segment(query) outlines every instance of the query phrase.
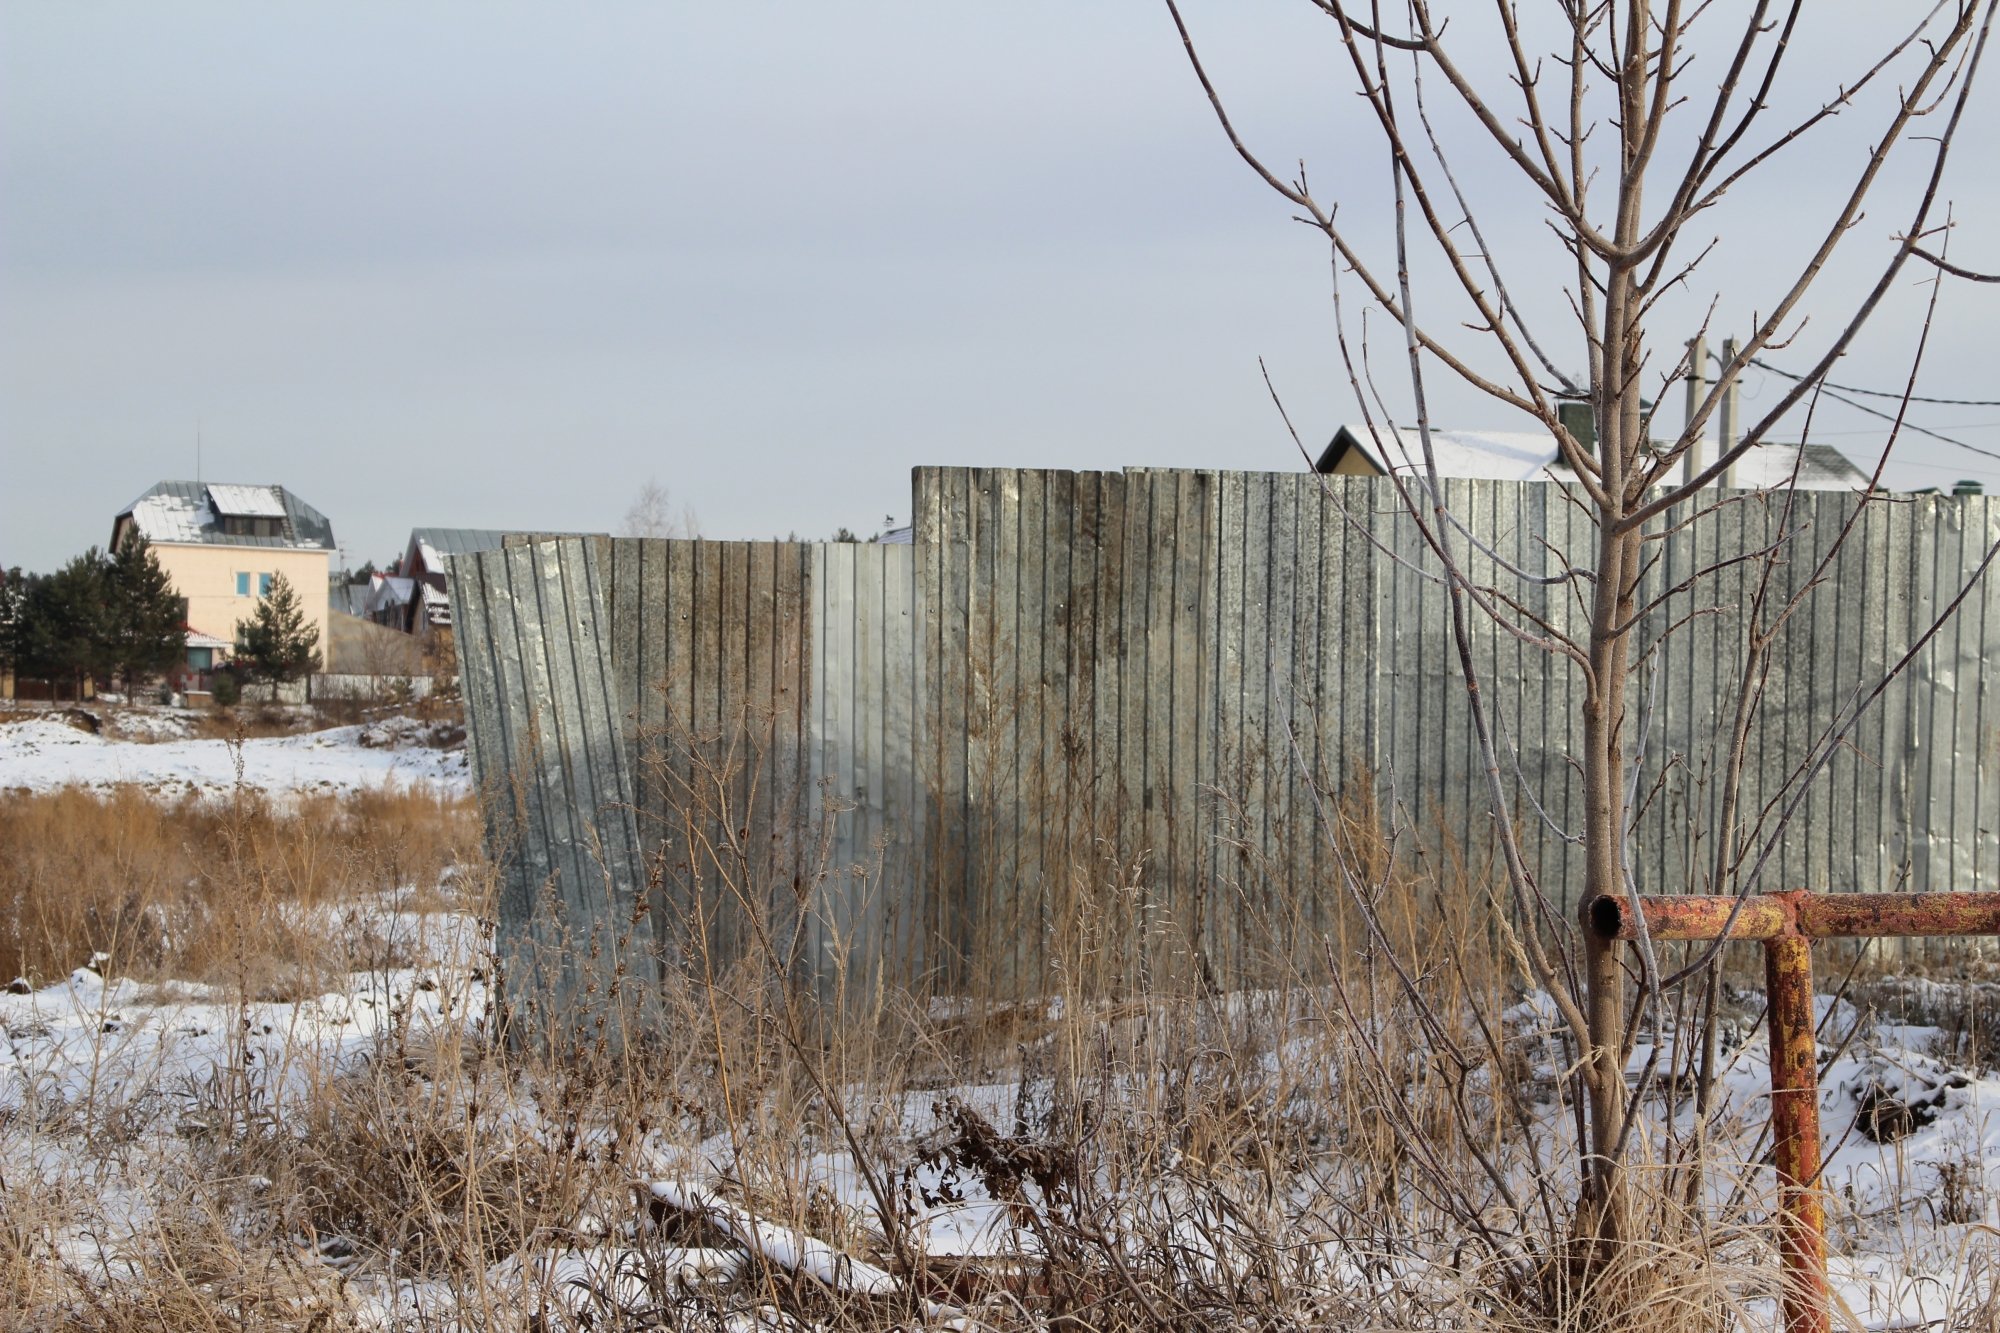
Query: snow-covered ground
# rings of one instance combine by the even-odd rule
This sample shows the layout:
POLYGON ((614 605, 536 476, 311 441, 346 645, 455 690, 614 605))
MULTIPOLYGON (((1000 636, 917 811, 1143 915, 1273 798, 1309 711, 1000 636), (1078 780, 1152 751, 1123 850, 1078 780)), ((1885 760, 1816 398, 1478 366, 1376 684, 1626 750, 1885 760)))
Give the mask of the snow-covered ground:
MULTIPOLYGON (((448 903, 449 884, 333 909, 325 933, 361 942, 346 955, 382 960, 287 1002, 250 1001, 223 988, 102 976, 86 968, 39 990, 0 995, 0 1178, 17 1197, 68 1200, 48 1239, 72 1272, 115 1283, 161 1207, 162 1182, 186 1170, 190 1144, 211 1133, 230 1079, 254 1084, 259 1113, 282 1119, 325 1084, 437 1032, 479 1040, 488 1015, 486 926, 448 903)), ((1823 1000, 1828 1063, 1821 1080, 1832 1275, 1840 1308, 1864 1329, 1941 1328, 1986 1294, 2000 1250, 2000 1076, 1946 1059, 1946 1034, 1903 1013, 1868 1014, 1823 1000)), ((757 1251, 764 1261, 866 1300, 900 1286, 881 1265, 746 1207, 734 1130, 690 1143, 654 1128, 634 1156, 633 1197, 699 1220, 703 1234, 676 1248, 644 1236, 643 1205, 574 1220, 559 1238, 501 1257, 475 1286, 523 1308, 551 1295, 574 1310, 653 1309, 663 1295, 732 1287, 757 1251)), ((0 790, 140 784, 166 795, 226 792, 240 783, 272 794, 349 791, 389 783, 468 789, 464 751, 409 718, 240 744, 186 738, 171 711, 132 711, 97 736, 46 716, 0 725, 0 790)), ((913 1244, 929 1256, 1032 1257, 1042 1243, 1027 1223, 1038 1196, 1029 1184, 1011 1201, 990 1197, 974 1172, 955 1171, 932 1151, 956 1105, 1005 1125, 1026 1079, 890 1092, 853 1088, 853 1119, 870 1127, 874 1170, 896 1172, 913 1244)), ((1763 1135, 1768 1116, 1768 1048, 1758 1023, 1733 1023, 1712 1140, 1716 1153, 1710 1208, 1755 1223, 1770 1188, 1763 1135)), ((463 1289, 365 1268, 340 1236, 319 1236, 310 1262, 334 1274, 343 1327, 447 1326, 466 1315, 463 1289)), ((839 1136, 825 1128, 823 1139, 797 1145, 801 1191, 856 1219, 875 1214, 869 1182, 839 1136)), ((1509 1014, 1510 1039, 1537 1048, 1553 1009, 1529 1000, 1509 1014)), ((540 1094, 513 1081, 487 1095, 534 1130, 540 1094)), ((1344 1283, 1349 1262, 1336 1245, 1300 1234, 1286 1242, 1323 1250, 1326 1280, 1344 1283)), ((1691 1107, 1660 1095, 1650 1113, 1692 1131, 1691 1107)), ((1769 1327, 1778 1321, 1766 1290, 1746 1293, 1742 1311, 1769 1327)), ((932 1327, 954 1320, 957 1312, 926 1297, 911 1307, 932 1327)), ((752 1296, 751 1314, 724 1326, 778 1326, 752 1296)), ((1756 1271, 1775 1274, 1775 1257, 1762 1250, 1756 1271)), ((1309 1171, 1291 1186, 1315 1189, 1309 1171)))
MULTIPOLYGON (((366 937, 386 962, 325 992, 282 1003, 249 1001, 224 987, 101 976, 87 967, 36 991, 0 995, 0 1170, 23 1210, 33 1201, 72 1200, 44 1235, 56 1258, 89 1281, 117 1284, 142 1274, 158 1248, 146 1238, 160 1226, 196 1143, 243 1134, 245 1111, 283 1123, 319 1086, 381 1058, 394 1036, 404 1051, 444 1028, 476 1030, 488 1007, 484 980, 485 937, 477 919, 455 911, 411 911, 391 895, 377 901, 325 911, 324 932, 366 937)), ((339 1327, 395 1327, 399 1287, 343 1280, 336 1247, 328 1256, 329 1299, 344 1317, 339 1327)))
POLYGON ((221 739, 130 739, 141 734, 173 736, 182 729, 173 712, 131 709, 109 716, 105 731, 123 731, 127 738, 88 732, 47 714, 0 724, 0 790, 50 791, 70 785, 104 791, 121 784, 138 784, 166 798, 227 793, 240 785, 269 794, 342 793, 386 785, 426 784, 452 794, 470 789, 469 766, 463 746, 443 750, 423 743, 420 729, 406 719, 241 741, 240 745, 221 739))

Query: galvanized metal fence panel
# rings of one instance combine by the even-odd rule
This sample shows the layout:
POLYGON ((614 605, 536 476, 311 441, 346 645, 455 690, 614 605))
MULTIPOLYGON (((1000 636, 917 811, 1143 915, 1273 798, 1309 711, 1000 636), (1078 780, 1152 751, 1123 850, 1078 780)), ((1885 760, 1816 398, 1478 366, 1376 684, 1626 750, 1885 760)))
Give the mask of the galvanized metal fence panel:
POLYGON ((489 848, 500 871, 499 944, 513 994, 526 1003, 527 1030, 553 1036, 558 1026, 592 1023, 623 968, 637 959, 650 967, 652 939, 632 929, 634 895, 643 882, 630 770, 623 747, 603 584, 595 543, 568 539, 451 557, 450 582, 475 777, 488 815, 489 848))
MULTIPOLYGON (((595 639, 536 619, 589 599, 590 554, 576 545, 577 574, 535 583, 533 569, 477 566, 460 617, 468 700, 481 775, 505 773, 528 725, 518 701, 576 677, 576 655, 606 648, 640 781, 632 788, 665 922, 702 921, 713 958, 740 959, 762 930, 794 967, 836 991, 856 967, 1002 993, 1135 985, 1172 976, 1254 977, 1337 922, 1340 902, 1322 815, 1331 801, 1386 812, 1490 880, 1493 818, 1439 563, 1389 481, 1289 474, 918 469, 914 547, 618 541, 607 545, 609 629, 595 639), (688 798, 701 788, 728 814, 689 821, 688 798), (565 635, 573 660, 550 668, 539 646, 565 635), (754 783, 715 780, 748 759, 754 783), (716 858, 751 858, 733 880, 716 858)), ((1831 890, 1991 888, 2000 860, 2000 753, 1982 663, 2000 633, 1994 588, 1984 586, 1841 739, 1833 735, 1958 593, 1997 532, 1987 499, 1740 494, 1667 515, 1646 556, 1629 727, 1636 757, 1632 866, 1641 892, 1710 891, 1714 868, 1768 857, 1760 883, 1831 890), (1745 822, 1725 849, 1715 815, 1749 643, 1783 618, 1762 665, 1740 782, 1745 822), (1798 816, 1773 840, 1774 816, 1796 801, 1798 816)), ((1562 911, 1581 895, 1581 669, 1533 641, 1585 632, 1589 606, 1581 583, 1540 581, 1591 563, 1597 532, 1580 498, 1552 484, 1450 481, 1442 498, 1480 547, 1453 528, 1449 543, 1479 586, 1506 590, 1518 634, 1473 608, 1470 653, 1531 872, 1562 911)), ((537 778, 535 873, 576 840, 559 809, 563 784, 537 778)), ((594 757, 603 728, 576 735, 594 757)))
POLYGON ((813 876, 806 967, 829 999, 867 996, 886 966, 897 979, 915 979, 927 970, 929 931, 916 893, 927 803, 918 763, 923 745, 916 688, 915 552, 907 545, 828 543, 809 547, 813 656, 813 693, 808 712, 809 781, 816 826, 823 836, 824 862, 813 876))
POLYGON ((723 971, 744 962, 798 966, 815 849, 808 772, 813 626, 809 548, 799 544, 613 538, 608 543, 612 652, 626 741, 636 769, 636 811, 649 875, 655 887, 654 916, 683 964, 706 971, 723 971))

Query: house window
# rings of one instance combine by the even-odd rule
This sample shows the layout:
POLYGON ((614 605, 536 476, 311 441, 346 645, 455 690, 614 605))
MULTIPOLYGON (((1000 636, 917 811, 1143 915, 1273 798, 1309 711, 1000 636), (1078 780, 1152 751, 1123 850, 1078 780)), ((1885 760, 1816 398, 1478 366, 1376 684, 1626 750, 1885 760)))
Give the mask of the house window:
POLYGON ((236 596, 241 597, 246 597, 250 595, 250 574, 246 572, 239 572, 235 575, 236 583, 236 596))
POLYGON ((268 538, 278 538, 283 536, 282 525, 283 520, 275 517, 261 517, 224 515, 221 519, 221 528, 225 535, 234 536, 268 538))
POLYGON ((214 668, 214 649, 206 647, 192 647, 187 650, 187 660, 189 669, 196 672, 206 673, 214 668))
POLYGON ((273 576, 269 573, 263 573, 258 576, 258 594, 260 598, 268 596, 273 576))

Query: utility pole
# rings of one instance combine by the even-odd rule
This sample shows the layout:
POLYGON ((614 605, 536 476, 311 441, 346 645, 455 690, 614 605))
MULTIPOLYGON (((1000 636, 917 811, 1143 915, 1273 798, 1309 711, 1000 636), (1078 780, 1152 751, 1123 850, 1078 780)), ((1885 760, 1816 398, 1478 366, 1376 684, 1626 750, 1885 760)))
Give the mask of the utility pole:
MULTIPOLYGON (((1706 341, 1704 335, 1699 335, 1688 342, 1690 368, 1686 389, 1685 425, 1692 427, 1706 388, 1706 341)), ((1682 474, 1683 480, 1690 480, 1699 475, 1705 465, 1704 440, 1700 434, 1696 434, 1685 455, 1686 462, 1682 474)))
MULTIPOLYGON (((1739 429, 1739 375, 1731 378, 1724 390, 1719 412, 1719 456, 1726 456, 1737 445, 1739 429)), ((1724 373, 1728 373, 1736 360, 1739 349, 1738 341, 1733 337, 1724 339, 1722 353, 1724 373)), ((1736 467, 1733 461, 1724 469, 1720 484, 1725 488, 1736 487, 1736 467)))

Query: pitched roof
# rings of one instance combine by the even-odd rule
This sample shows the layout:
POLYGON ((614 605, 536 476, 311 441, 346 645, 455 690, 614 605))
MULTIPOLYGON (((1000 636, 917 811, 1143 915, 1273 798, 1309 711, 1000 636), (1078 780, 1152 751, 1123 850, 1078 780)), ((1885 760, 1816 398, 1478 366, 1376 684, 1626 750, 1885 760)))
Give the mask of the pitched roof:
POLYGON ((476 529, 423 527, 413 529, 405 554, 404 573, 411 573, 420 561, 425 576, 446 576, 445 557, 502 549, 509 538, 536 538, 587 536, 591 534, 525 529, 476 529))
POLYGON ((427 527, 412 529, 411 542, 422 550, 427 567, 441 568, 436 559, 442 556, 500 549, 511 530, 500 530, 427 527))
MULTIPOLYGON (((1574 481, 1574 473, 1559 460, 1555 436, 1542 431, 1512 432, 1458 430, 1433 427, 1430 434, 1440 476, 1450 478, 1574 481)), ((1790 485, 1795 464, 1799 490, 1864 490, 1869 477, 1833 445, 1764 442, 1750 448, 1737 460, 1732 481, 1740 489, 1776 489, 1790 485)), ((1420 472, 1423 465, 1422 435, 1414 428, 1372 430, 1366 425, 1342 425, 1315 465, 1319 472, 1332 472, 1347 452, 1354 449, 1378 472, 1420 472)))
POLYGON ((148 489, 119 515, 120 522, 126 519, 151 543, 223 545, 275 548, 335 550, 334 534, 326 517, 280 485, 207 484, 189 481, 163 481, 148 489), (223 517, 281 518, 283 535, 253 536, 224 532, 223 517))
MULTIPOLYGON (((1508 480, 1545 479, 1553 463, 1561 480, 1570 478, 1569 470, 1556 462, 1557 449, 1554 437, 1544 431, 1514 432, 1440 429, 1433 427, 1430 434, 1440 476, 1508 480)), ((1421 470, 1424 457, 1421 433, 1412 427, 1395 430, 1353 424, 1341 426, 1318 461, 1318 471, 1331 471, 1348 449, 1357 449, 1377 472, 1421 470)))
POLYGON ((1789 485, 1795 463, 1798 471, 1797 488, 1805 490, 1862 490, 1867 488, 1870 477, 1834 446, 1822 444, 1799 445, 1767 442, 1750 448, 1736 463, 1734 479, 1736 486, 1748 489, 1777 489, 1789 485))
POLYGON ((372 577, 367 604, 368 610, 371 614, 385 607, 395 607, 406 606, 415 596, 416 580, 408 577, 377 574, 372 577))

